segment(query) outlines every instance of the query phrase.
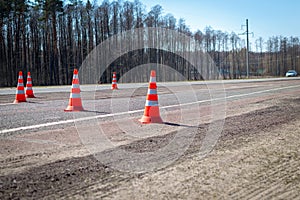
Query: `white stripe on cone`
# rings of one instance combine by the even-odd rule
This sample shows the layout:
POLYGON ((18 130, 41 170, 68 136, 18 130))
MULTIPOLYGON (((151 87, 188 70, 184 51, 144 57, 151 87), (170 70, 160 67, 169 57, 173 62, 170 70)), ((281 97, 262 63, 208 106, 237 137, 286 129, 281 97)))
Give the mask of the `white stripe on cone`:
POLYGON ((75 93, 71 93, 70 96, 70 98, 81 98, 80 94, 75 93))
POLYGON ((156 101, 146 100, 145 106, 158 106, 158 101, 156 101))

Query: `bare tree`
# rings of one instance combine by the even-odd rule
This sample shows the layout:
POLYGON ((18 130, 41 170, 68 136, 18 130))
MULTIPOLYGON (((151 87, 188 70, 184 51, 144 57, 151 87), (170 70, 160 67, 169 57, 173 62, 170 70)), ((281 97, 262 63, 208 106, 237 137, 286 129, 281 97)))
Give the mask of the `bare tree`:
MULTIPOLYGON (((84 60, 94 47, 112 36, 138 28, 157 27, 174 30, 186 35, 188 39, 179 39, 178 34, 167 35, 164 31, 148 32, 139 32, 134 41, 121 35, 114 37, 114 45, 121 41, 130 41, 129 47, 141 46, 145 45, 145 48, 129 52, 114 61, 101 78, 102 82, 111 82, 111 70, 118 70, 120 76, 138 65, 149 63, 155 63, 168 65, 184 75, 186 79, 216 78, 214 65, 208 57, 212 58, 218 69, 226 78, 240 78, 246 67, 245 50, 245 41, 240 39, 234 32, 230 34, 207 27, 202 31, 191 32, 184 19, 177 20, 172 14, 163 15, 163 8, 159 5, 154 5, 147 14, 144 6, 139 0, 131 1, 114 1, 104 0, 100 6, 88 0, 84 4, 82 0, 69 0, 64 5, 62 0, 0 0, 0 86, 14 86, 17 81, 17 73, 20 69, 25 72, 30 70, 33 76, 40 77, 39 79, 33 79, 37 85, 48 85, 67 84, 71 83, 72 72, 74 68, 79 68, 84 60), (195 66, 191 66, 183 57, 194 60, 195 66), (170 53, 158 48, 162 46, 168 48, 170 53), (182 57, 174 55, 181 52, 182 57), (200 61, 197 56, 201 56, 200 61), (196 69, 200 69, 199 74, 196 69)), ((264 75, 283 76, 288 69, 300 70, 300 46, 299 37, 272 36, 265 42, 261 37, 255 41, 256 50, 250 53, 251 58, 250 69, 257 74, 264 75)), ((163 70, 159 73, 162 80, 172 80, 177 79, 163 70)), ((102 52, 101 58, 105 59, 109 52, 102 52)), ((146 81, 147 77, 135 80, 146 81)), ((111 45, 107 50, 111 52, 111 45)), ((99 67, 95 71, 100 72, 99 67)))

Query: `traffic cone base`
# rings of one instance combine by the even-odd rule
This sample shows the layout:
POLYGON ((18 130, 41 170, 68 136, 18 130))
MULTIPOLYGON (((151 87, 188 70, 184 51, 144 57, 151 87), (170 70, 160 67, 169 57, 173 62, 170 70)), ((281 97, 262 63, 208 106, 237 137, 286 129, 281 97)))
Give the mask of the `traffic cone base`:
POLYGON ((157 106, 147 107, 146 105, 145 109, 144 114, 140 120, 139 121, 144 124, 155 123, 163 123, 163 121, 160 116, 159 109, 159 107, 157 106))
POLYGON ((13 104, 17 104, 23 102, 27 102, 26 99, 24 100, 14 100, 13 104))
POLYGON ((65 109, 63 110, 67 112, 70 111, 83 111, 84 110, 82 106, 69 106, 65 109))
MULTIPOLYGON (((80 97, 78 98, 74 98, 70 97, 69 101, 69 105, 68 106, 64 111, 82 111, 85 109, 83 109, 80 97)), ((72 97, 72 94, 71 95, 72 97)))
POLYGON ((26 97, 24 91, 20 90, 16 91, 19 93, 16 94, 16 98, 13 103, 16 103, 27 102, 26 99, 26 97))
POLYGON ((26 96, 25 94, 26 98, 37 98, 33 95, 35 94, 26 94, 26 96))

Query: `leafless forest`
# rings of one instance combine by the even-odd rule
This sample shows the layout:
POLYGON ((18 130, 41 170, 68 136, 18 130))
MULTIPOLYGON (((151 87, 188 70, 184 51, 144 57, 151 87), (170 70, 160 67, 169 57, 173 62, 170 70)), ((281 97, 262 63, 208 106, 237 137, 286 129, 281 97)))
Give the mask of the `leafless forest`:
MULTIPOLYGON (((33 77, 34 85, 62 85, 71 83, 72 72, 74 68, 79 68, 89 53, 98 45, 109 38, 120 33, 138 28, 157 27, 175 30, 192 38, 197 44, 197 51, 207 52, 213 60, 220 75, 213 78, 225 78, 232 79, 244 77, 246 72, 246 57, 245 38, 233 32, 229 33, 213 29, 208 25, 205 30, 192 32, 184 19, 177 19, 171 14, 163 14, 163 8, 159 5, 154 5, 148 13, 141 1, 112 1, 104 0, 101 5, 88 1, 84 3, 78 0, 63 1, 59 0, 0 0, 0 86, 15 86, 17 82, 17 74, 20 69, 25 73, 29 70, 33 77)), ((267 38, 261 38, 257 39, 250 50, 249 57, 249 68, 250 76, 283 76, 287 70, 292 69, 300 71, 300 41, 298 37, 288 36, 271 36, 267 38)), ((193 67, 180 56, 175 56, 170 52, 152 48, 146 48, 126 53, 114 61, 100 78, 101 82, 110 82, 112 71, 116 71, 120 77, 135 66, 147 63, 158 63, 170 66, 183 74, 189 80, 201 79, 202 73, 196 75, 193 67)), ((179 39, 172 47, 172 52, 195 52, 195 45, 182 45, 179 39)), ((139 37, 136 42, 144 42, 152 38, 139 37)), ((166 40, 158 34, 150 36, 160 40, 166 40)), ((198 54, 190 54, 196 56, 198 54)))

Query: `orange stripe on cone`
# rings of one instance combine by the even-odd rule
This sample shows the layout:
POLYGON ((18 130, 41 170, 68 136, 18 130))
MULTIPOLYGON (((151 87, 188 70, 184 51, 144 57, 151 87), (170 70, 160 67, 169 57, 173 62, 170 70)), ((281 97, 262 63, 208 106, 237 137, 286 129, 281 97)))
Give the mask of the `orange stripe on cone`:
POLYGON ((23 76, 22 71, 19 71, 18 82, 16 93, 16 99, 15 97, 14 103, 26 102, 26 98, 24 90, 23 76))
POLYGON ((162 123, 163 121, 160 116, 158 101, 157 89, 156 80, 156 73, 153 69, 151 72, 149 84, 148 89, 145 106, 144 113, 143 117, 139 120, 140 122, 144 124, 153 123, 162 123))
POLYGON ((117 85, 117 81, 116 72, 113 72, 112 86, 111 88, 112 90, 117 89, 118 89, 117 85))
POLYGON ((80 88, 78 74, 78 70, 76 69, 74 69, 72 84, 71 92, 70 95, 69 104, 67 108, 63 111, 69 112, 67 111, 82 111, 84 110, 82 106, 81 98, 80 93, 80 88))
POLYGON ((30 72, 29 71, 27 75, 26 90, 26 98, 35 98, 32 87, 32 81, 30 72))

